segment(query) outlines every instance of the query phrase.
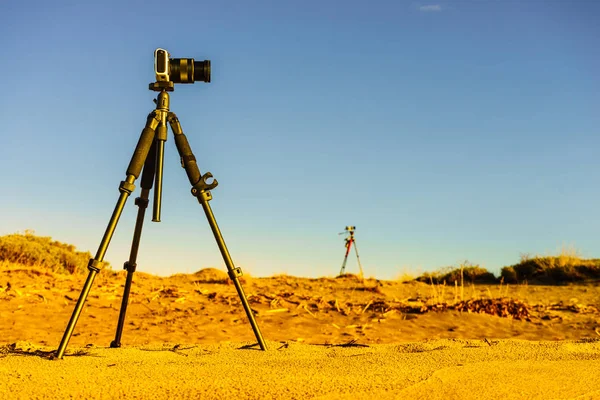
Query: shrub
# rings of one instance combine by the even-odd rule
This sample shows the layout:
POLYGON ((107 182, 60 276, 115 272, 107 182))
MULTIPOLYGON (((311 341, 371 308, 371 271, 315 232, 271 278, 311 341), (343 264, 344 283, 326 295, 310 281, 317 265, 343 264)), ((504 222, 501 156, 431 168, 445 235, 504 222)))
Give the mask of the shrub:
MULTIPOLYGON (((478 266, 469 266, 467 267, 463 267, 463 278, 465 282, 478 283, 493 283, 496 281, 496 277, 490 272, 485 269, 478 266)), ((456 268, 444 277, 445 281, 451 282, 455 281, 460 282, 461 276, 461 268, 456 268)))
POLYGON ((501 271, 501 278, 502 276, 504 282, 507 283, 517 283, 518 281, 517 274, 515 270, 512 266, 506 266, 508 267, 503 267, 501 271))
POLYGON ((530 282, 549 283, 554 284, 583 281, 589 279, 596 279, 600 278, 600 260, 596 259, 584 259, 580 257, 572 251, 567 251, 563 250, 558 256, 531 256, 527 255, 521 257, 521 262, 512 266, 503 268, 502 272, 506 282, 511 276, 511 282, 521 282, 526 280, 530 282), (510 270, 515 271, 512 275, 510 270))
POLYGON ((461 268, 462 270, 463 281, 470 283, 493 283, 497 281, 497 278, 492 273, 478 265, 472 265, 466 261, 461 267, 446 267, 435 272, 425 273, 416 279, 418 281, 428 283, 440 284, 444 282, 449 283, 456 281, 459 283, 461 282, 461 268))
MULTIPOLYGON (((43 237, 37 236, 31 231, 27 231, 23 234, 18 233, 0 237, 0 261, 5 261, 30 266, 40 266, 51 269, 53 272, 74 274, 86 271, 88 262, 92 255, 88 252, 82 252, 76 251, 75 246, 55 241, 50 237, 43 237)), ((108 263, 103 263, 104 267, 108 267, 108 263)))
POLYGON ((587 264, 582 264, 578 266, 578 272, 590 279, 600 279, 600 259, 589 259, 587 264))
POLYGON ((525 280, 530 280, 537 276, 543 273, 543 268, 538 258, 532 259, 523 260, 519 263, 512 266, 516 274, 518 280, 522 281, 525 280))

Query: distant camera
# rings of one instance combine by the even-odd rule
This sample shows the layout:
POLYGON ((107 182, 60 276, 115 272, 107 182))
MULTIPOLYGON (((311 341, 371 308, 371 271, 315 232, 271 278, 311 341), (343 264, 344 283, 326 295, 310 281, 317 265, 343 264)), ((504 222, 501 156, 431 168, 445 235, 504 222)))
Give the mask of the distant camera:
POLYGON ((210 82, 211 78, 211 67, 210 60, 196 61, 192 58, 175 58, 171 59, 169 53, 165 50, 159 48, 155 50, 155 63, 154 61, 155 73, 157 82, 189 83, 193 83, 197 81, 202 82, 210 82))

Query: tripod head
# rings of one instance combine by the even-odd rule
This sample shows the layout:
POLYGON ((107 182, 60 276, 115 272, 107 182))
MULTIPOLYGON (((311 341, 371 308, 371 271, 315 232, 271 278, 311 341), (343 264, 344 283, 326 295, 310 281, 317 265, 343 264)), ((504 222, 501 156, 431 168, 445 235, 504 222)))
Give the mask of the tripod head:
POLYGON ((346 226, 345 228, 345 232, 338 233, 340 234, 338 235, 346 234, 353 235, 356 228, 355 226, 346 226))
POLYGON ((156 80, 157 81, 149 84, 149 89, 153 91, 174 91, 174 83, 192 83, 199 81, 209 83, 211 79, 211 65, 210 60, 196 61, 192 58, 170 58, 170 54, 165 49, 157 48, 154 53, 155 56, 154 65, 156 80))
MULTIPOLYGON (((142 180, 142 188, 149 190, 152 186, 152 178, 154 178, 155 184, 153 212, 153 222, 160 222, 164 150, 164 145, 167 138, 167 122, 176 125, 179 133, 182 132, 176 117, 169 110, 169 92, 174 91, 174 83, 194 83, 195 81, 210 82, 211 78, 211 67, 210 60, 196 61, 192 58, 170 58, 170 54, 164 49, 157 48, 154 53, 154 69, 156 81, 149 84, 149 90, 160 92, 155 100, 156 108, 154 112, 150 114, 149 118, 155 119, 156 126, 151 129, 156 131, 150 155, 155 161, 148 164, 148 168, 144 167, 144 172, 148 178, 142 180)), ((201 188, 213 188, 216 184, 216 179, 212 184, 207 184, 203 175, 204 181, 197 180, 201 188)), ((194 187, 197 193, 203 191, 194 187)), ((179 135, 174 131, 177 139, 179 135)))
POLYGON ((338 234, 341 235, 346 234, 345 243, 346 247, 348 247, 349 242, 353 241, 354 239, 354 232, 356 229, 356 227, 354 226, 346 226, 345 228, 345 232, 342 232, 338 234))

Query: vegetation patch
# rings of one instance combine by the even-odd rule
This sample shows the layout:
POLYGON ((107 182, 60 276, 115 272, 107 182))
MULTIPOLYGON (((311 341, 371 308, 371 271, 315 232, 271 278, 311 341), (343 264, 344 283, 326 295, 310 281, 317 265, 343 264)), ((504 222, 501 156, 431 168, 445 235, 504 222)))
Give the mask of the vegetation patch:
POLYGON ((458 267, 451 267, 443 268, 437 271, 425 273, 418 277, 416 281, 427 283, 439 284, 456 282, 460 284, 465 283, 494 283, 498 281, 494 274, 482 267, 465 262, 458 267))
POLYGON ((520 262, 514 265, 502 268, 501 272, 501 276, 506 283, 519 283, 526 282, 533 283, 554 284, 580 282, 590 280, 596 280, 600 279, 600 259, 583 259, 573 252, 563 250, 558 256, 535 256, 523 255, 520 262))
MULTIPOLYGON (((0 237, 0 262, 45 268, 49 269, 55 273, 75 274, 85 272, 87 272, 87 265, 92 256, 90 252, 81 252, 76 250, 75 246, 55 241, 50 237, 44 237, 36 236, 33 231, 25 231, 25 234, 17 233, 0 237)), ((102 266, 109 267, 108 263, 104 262, 102 266)))

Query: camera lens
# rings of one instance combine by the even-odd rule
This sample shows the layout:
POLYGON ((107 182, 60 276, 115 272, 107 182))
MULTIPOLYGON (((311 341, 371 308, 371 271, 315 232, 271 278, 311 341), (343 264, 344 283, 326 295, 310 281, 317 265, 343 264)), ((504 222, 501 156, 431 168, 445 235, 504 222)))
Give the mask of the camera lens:
POLYGON ((194 61, 194 81, 209 82, 211 81, 211 64, 210 60, 205 60, 203 61, 194 61))
POLYGON ((194 83, 195 81, 210 82, 210 60, 200 61, 194 61, 194 59, 184 58, 182 59, 170 59, 171 80, 175 83, 194 83))

